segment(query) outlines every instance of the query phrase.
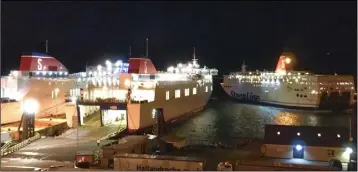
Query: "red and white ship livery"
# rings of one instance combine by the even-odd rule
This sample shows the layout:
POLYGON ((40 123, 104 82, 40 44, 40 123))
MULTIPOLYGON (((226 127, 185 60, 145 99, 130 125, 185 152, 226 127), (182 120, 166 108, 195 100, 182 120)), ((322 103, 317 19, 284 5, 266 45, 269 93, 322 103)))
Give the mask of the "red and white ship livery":
POLYGON ((39 110, 35 117, 65 114, 68 121, 75 119, 79 116, 80 124, 82 121, 83 117, 101 108, 101 102, 109 101, 115 104, 122 104, 112 109, 113 106, 106 110, 101 117, 104 124, 115 122, 124 115, 127 122, 127 129, 130 131, 135 131, 153 126, 155 121, 152 116, 152 110, 155 108, 163 108, 165 122, 177 120, 185 115, 202 109, 206 105, 213 90, 212 83, 212 76, 219 72, 215 69, 210 69, 206 67, 200 67, 194 53, 194 59, 187 63, 180 63, 176 66, 169 67, 165 72, 157 71, 151 60, 145 57, 130 57, 128 64, 120 60, 113 63, 107 60, 105 65, 91 66, 87 66, 86 71, 77 73, 69 74, 65 66, 55 58, 44 54, 36 53, 32 53, 28 55, 21 56, 20 70, 11 71, 10 75, 1 78, 1 95, 2 99, 1 110, 1 124, 16 122, 21 120, 22 111, 21 107, 23 100, 30 99, 36 100, 39 104, 39 110), (68 104, 74 103, 68 100, 80 99, 79 110, 68 104))
MULTIPOLYGON (((164 120, 170 122, 177 120, 204 108, 210 97, 213 89, 212 76, 219 72, 215 69, 210 69, 206 67, 200 67, 194 53, 194 59, 186 63, 180 63, 175 66, 168 67, 166 71, 158 71, 150 59, 146 57, 133 57, 129 58, 129 63, 125 63, 121 61, 113 62, 108 61, 103 65, 93 66, 87 67, 86 72, 71 74, 70 77, 77 74, 77 88, 83 89, 83 101, 89 103, 110 98, 115 102, 122 103, 123 106, 111 107, 105 112, 102 120, 106 123, 112 123, 119 119, 124 117, 127 122, 127 129, 131 132, 151 127, 156 123, 152 113, 154 108, 163 108, 164 120)), ((84 107, 80 107, 80 115, 84 116, 88 110, 84 107)), ((71 97, 75 91, 70 91, 71 97)))
POLYGON ((65 95, 71 88, 75 86, 75 82, 68 78, 68 70, 62 63, 52 56, 40 53, 27 53, 22 55, 20 61, 20 66, 19 70, 14 70, 10 72, 9 76, 1 76, 1 124, 17 122, 21 120, 23 100, 30 99, 34 99, 40 104, 39 109, 36 115, 38 117, 43 117, 52 115, 63 114, 65 113, 64 109, 65 103, 64 99, 65 95))
POLYGON ((279 58, 275 72, 259 71, 246 71, 246 67, 244 63, 241 72, 234 72, 224 76, 222 87, 228 95, 236 100, 254 103, 258 103, 281 106, 291 108, 301 108, 331 110, 340 110, 349 109, 355 102, 354 97, 356 93, 354 85, 354 77, 346 75, 319 75, 304 71, 293 71, 293 65, 296 59, 293 53, 288 52, 284 52, 279 58))

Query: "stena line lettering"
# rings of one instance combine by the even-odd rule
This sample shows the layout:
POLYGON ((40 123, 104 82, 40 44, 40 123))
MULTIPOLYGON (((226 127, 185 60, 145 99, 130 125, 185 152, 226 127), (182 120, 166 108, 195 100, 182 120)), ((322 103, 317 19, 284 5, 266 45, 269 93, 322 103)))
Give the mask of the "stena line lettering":
POLYGON ((37 59, 37 66, 38 70, 42 70, 43 66, 42 65, 42 59, 37 59))
POLYGON ((248 92, 245 94, 240 94, 233 91, 231 91, 230 95, 231 93, 231 97, 232 96, 239 99, 244 100, 254 101, 258 101, 260 100, 260 96, 254 95, 252 95, 251 91, 250 93, 248 92))

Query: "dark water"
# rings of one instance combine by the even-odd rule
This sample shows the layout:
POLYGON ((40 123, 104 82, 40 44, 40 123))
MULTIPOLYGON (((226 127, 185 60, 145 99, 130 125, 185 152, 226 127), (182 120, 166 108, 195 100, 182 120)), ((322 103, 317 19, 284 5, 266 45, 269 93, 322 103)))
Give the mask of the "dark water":
POLYGON ((292 125, 298 126, 302 125, 315 126, 341 126, 350 128, 350 117, 353 112, 347 113, 334 113, 296 110, 265 106, 243 104, 231 101, 223 90, 220 85, 221 79, 214 79, 214 90, 212 94, 213 100, 210 101, 205 109, 194 117, 180 123, 171 126, 171 133, 179 136, 186 137, 186 144, 189 145, 198 144, 211 145, 220 142, 225 145, 234 146, 246 139, 262 139, 264 136, 264 130, 265 124, 292 125))
POLYGON ((263 138, 264 134, 264 128, 265 124, 293 125, 324 126, 341 126, 349 128, 350 124, 350 117, 349 113, 335 113, 295 110, 294 110, 265 106, 242 104, 228 100, 218 99, 209 101, 207 108, 192 118, 172 126, 171 133, 175 134, 179 136, 186 137, 186 145, 201 144, 207 145, 221 142, 222 144, 234 146, 245 139, 259 138, 263 138))

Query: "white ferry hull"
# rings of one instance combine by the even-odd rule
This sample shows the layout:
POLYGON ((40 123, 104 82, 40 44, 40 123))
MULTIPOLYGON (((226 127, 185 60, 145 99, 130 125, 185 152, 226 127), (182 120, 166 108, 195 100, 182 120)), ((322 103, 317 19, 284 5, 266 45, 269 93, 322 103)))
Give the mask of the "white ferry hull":
POLYGON ((222 83, 222 87, 229 96, 234 100, 241 102, 264 104, 286 108, 300 109, 321 110, 343 110, 350 109, 354 103, 353 97, 353 93, 349 92, 345 92, 346 96, 344 98, 340 98, 342 93, 336 92, 330 93, 330 97, 335 95, 336 98, 332 97, 328 101, 324 102, 322 100, 324 95, 320 94, 313 95, 306 93, 301 98, 301 93, 294 92, 293 89, 286 89, 290 86, 281 86, 277 87, 267 90, 266 87, 256 87, 249 83, 242 83, 235 85, 229 86, 222 83), (335 102, 332 102, 332 99, 341 99, 335 102))
MULTIPOLYGON (((174 94, 170 98, 169 100, 157 100, 152 102, 140 104, 127 104, 128 126, 128 131, 131 132, 142 131, 153 126, 156 122, 154 118, 152 118, 152 110, 155 108, 163 108, 163 112, 165 121, 167 123, 178 121, 189 117, 198 111, 202 110, 206 105, 210 98, 212 91, 212 85, 213 84, 209 83, 197 88, 197 94, 195 95, 192 94, 192 89, 197 84, 190 84, 189 83, 190 87, 186 84, 182 85, 176 85, 176 87, 182 91, 180 98, 174 98, 174 94), (184 96, 184 88, 190 88, 190 95, 188 96, 184 96), (206 87, 209 89, 205 92, 206 87)), ((172 91, 169 87, 156 88, 157 96, 165 97, 165 91, 169 90, 174 93, 174 88, 172 91)))
POLYGON ((228 95, 235 100, 243 102, 257 103, 273 105, 291 108, 306 108, 317 109, 318 107, 316 103, 318 99, 312 98, 314 99, 305 99, 303 100, 297 99, 295 95, 294 96, 290 96, 287 94, 282 94, 282 90, 279 88, 276 89, 271 92, 265 92, 265 90, 259 87, 254 87, 250 84, 246 83, 243 83, 239 85, 227 86, 221 84, 223 88, 228 95), (289 100, 285 102, 284 103, 284 99, 289 100))
MULTIPOLYGON (((117 106, 116 109, 125 111, 126 115, 127 127, 128 132, 132 133, 137 132, 141 132, 145 130, 154 126, 156 121, 152 114, 153 109, 162 108, 165 122, 169 123, 182 120, 182 119, 190 117, 197 112, 203 109, 206 105, 210 98, 213 89, 212 82, 205 83, 200 86, 196 81, 185 81, 181 82, 162 82, 152 91, 155 91, 155 100, 150 102, 130 102, 123 101, 122 103, 102 104, 103 105, 110 108, 112 106, 117 106), (175 98, 175 91, 180 89, 180 96, 175 98), (189 94, 185 94, 185 89, 189 89, 189 94), (194 88, 196 88, 196 92, 194 95, 194 88), (167 97, 167 92, 169 92, 169 97, 167 97)), ((80 115, 83 116, 91 109, 89 108, 80 108, 80 115)), ((90 90, 84 90, 85 95, 90 95, 95 93, 95 88, 90 90)), ((101 106, 95 103, 91 106, 101 106)), ((103 118, 104 121, 108 121, 108 119, 103 118)), ((120 95, 115 97, 121 97, 120 95)), ((85 97, 85 99, 90 97, 85 97)), ((90 107, 91 105, 87 106, 90 107)))

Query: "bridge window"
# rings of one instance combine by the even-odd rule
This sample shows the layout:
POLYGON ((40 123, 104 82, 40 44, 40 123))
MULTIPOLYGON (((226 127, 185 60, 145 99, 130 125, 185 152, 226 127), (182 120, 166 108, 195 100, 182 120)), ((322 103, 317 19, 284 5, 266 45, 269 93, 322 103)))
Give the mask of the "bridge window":
POLYGON ((205 87, 205 92, 208 92, 208 86, 205 87))
POLYGON ((176 89, 178 90, 175 90, 175 98, 180 98, 180 89, 176 89))
POLYGON ((186 88, 185 91, 185 96, 189 96, 189 92, 190 92, 188 88, 186 88))
POLYGON ((55 88, 51 93, 53 99, 57 98, 58 96, 59 90, 60 92, 59 88, 55 88))
POLYGON ((197 88, 193 88, 193 95, 196 95, 197 93, 197 88))
POLYGON ((169 91, 166 91, 166 100, 169 100, 169 98, 170 94, 169 96, 169 91))
POLYGON ((211 91, 213 91, 213 86, 211 86, 211 91))

